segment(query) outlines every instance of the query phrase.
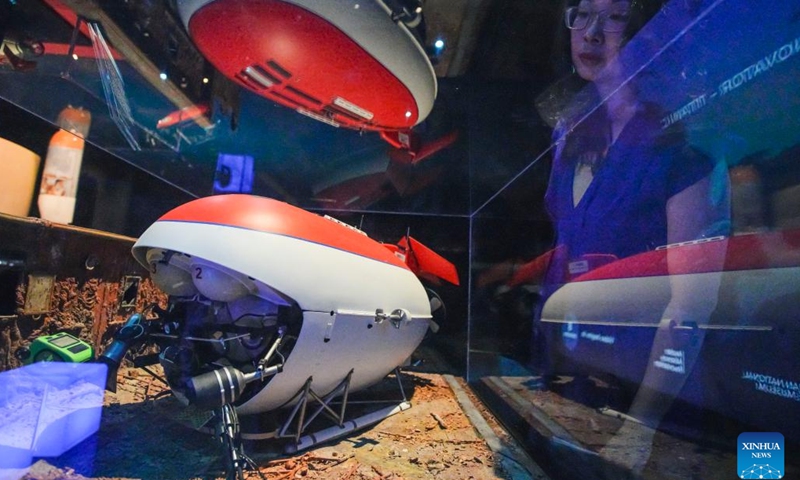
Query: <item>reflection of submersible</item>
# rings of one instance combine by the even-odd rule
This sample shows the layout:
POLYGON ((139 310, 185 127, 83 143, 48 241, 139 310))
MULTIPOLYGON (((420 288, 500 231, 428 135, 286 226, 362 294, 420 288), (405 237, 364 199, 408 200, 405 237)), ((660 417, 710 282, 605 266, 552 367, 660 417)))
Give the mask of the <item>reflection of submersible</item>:
POLYGON ((298 0, 179 0, 176 5, 187 32, 201 53, 224 75, 242 87, 311 118, 333 126, 380 133, 381 137, 397 148, 414 150, 411 129, 425 119, 431 111, 437 94, 436 76, 429 59, 412 31, 421 23, 421 5, 414 1, 392 1, 372 0, 362 2, 298 0))
POLYGON ((690 375, 679 398, 764 429, 782 432, 788 436, 800 435, 800 417, 785 414, 800 407, 800 376, 795 358, 800 348, 800 324, 796 313, 800 310, 800 230, 780 232, 752 234, 680 244, 615 261, 579 276, 553 293, 545 303, 537 329, 543 336, 549 367, 555 373, 609 373, 626 382, 637 384, 642 380, 653 343, 655 331, 671 298, 671 280, 689 286, 698 300, 704 298, 714 310, 706 318, 688 319, 672 326, 671 346, 655 354, 653 367, 677 375, 690 375), (690 349, 700 347, 700 355, 692 370, 685 362, 690 349), (668 263, 669 255, 683 260, 668 263), (705 335, 702 344, 698 342, 701 331, 705 335))
POLYGON ((222 408, 222 416, 250 415, 286 407, 296 408, 289 420, 299 415, 298 433, 288 434, 285 427, 272 435, 298 438, 312 414, 304 419, 306 404, 320 403, 320 411, 332 412, 331 399, 351 392, 375 384, 408 359, 432 324, 432 310, 439 306, 439 298, 423 286, 417 276, 441 278, 458 284, 456 270, 451 264, 407 235, 398 245, 384 245, 369 238, 364 232, 329 217, 320 216, 275 200, 247 195, 221 195, 192 201, 165 214, 140 237, 132 249, 136 259, 150 269, 153 281, 169 296, 169 307, 153 322, 138 313, 131 318, 102 358, 115 367, 129 348, 148 340, 159 345, 158 357, 174 395, 185 403, 211 410, 222 408))

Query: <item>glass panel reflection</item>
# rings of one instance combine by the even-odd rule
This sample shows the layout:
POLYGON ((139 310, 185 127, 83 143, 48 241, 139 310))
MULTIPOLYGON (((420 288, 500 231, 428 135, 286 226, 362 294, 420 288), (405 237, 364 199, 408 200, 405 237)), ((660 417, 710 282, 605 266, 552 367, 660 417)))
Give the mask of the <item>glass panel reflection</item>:
MULTIPOLYGON (((172 2, 138 2, 114 4, 48 0, 32 2, 4 2, 3 38, 9 48, 0 71, 0 96, 53 123, 66 104, 83 108, 94 116, 87 141, 199 197, 213 193, 218 154, 253 156, 253 193, 284 199, 308 208, 336 210, 404 211, 466 215, 469 209, 463 126, 453 119, 453 87, 435 77, 447 70, 452 55, 444 45, 429 48, 424 24, 414 8, 399 9, 393 16, 372 2, 360 8, 341 10, 320 5, 303 7, 285 2, 192 4, 179 7, 172 2), (268 59, 245 65, 237 64, 256 57, 268 59)), ((401 2, 391 8, 408 7, 401 2)))
MULTIPOLYGON (((81 108, 92 114, 76 203, 75 224, 137 235, 161 214, 192 197, 241 192, 271 197, 360 226, 376 239, 392 241, 407 230, 458 265, 465 287, 446 287, 442 295, 449 317, 431 341, 514 424, 525 426, 531 452, 542 451, 565 478, 621 478, 633 472, 647 478, 712 476, 737 469, 734 446, 740 432, 779 431, 791 447, 800 441, 800 379, 796 365, 800 334, 794 312, 800 299, 800 171, 797 166, 800 107, 796 86, 800 65, 800 3, 733 0, 563 0, 558 2, 426 0, 423 19, 404 11, 383 19, 401 57, 415 60, 409 76, 386 51, 342 54, 350 46, 320 15, 336 23, 379 12, 374 1, 357 13, 320 4, 311 16, 294 2, 230 0, 236 11, 228 30, 213 28, 227 12, 220 2, 102 2, 1 0, 0 134, 45 159, 53 129, 30 126, 36 117, 56 126, 64 108, 81 108), (307 69, 313 60, 290 46, 318 47, 335 68, 307 69), (241 32, 271 45, 223 44, 241 32), (149 179, 122 180, 117 161, 149 179), (285 51, 273 50, 282 31, 291 37, 285 51), (254 15, 265 15, 267 28, 248 28, 254 15), (323 39, 302 35, 309 24, 326 33, 323 39), (305 15, 307 23, 292 25, 282 13, 305 15), (346 84, 348 95, 328 91, 331 84, 346 84), (17 123, 13 118, 20 110, 32 114, 17 123)), ((785 473, 797 472, 797 459, 786 458, 785 473)))
POLYGON ((573 71, 537 93, 538 114, 554 128, 551 146, 474 215, 472 299, 470 377, 489 399, 517 395, 519 402, 510 407, 529 439, 552 456, 558 470, 580 478, 615 478, 628 472, 655 479, 664 467, 677 476, 688 476, 692 467, 705 473, 736 470, 734 440, 743 431, 781 431, 789 443, 798 441, 800 418, 785 413, 796 409, 798 380, 792 359, 800 343, 800 331, 792 317, 798 299, 795 180, 792 152, 797 148, 797 98, 791 85, 798 75, 796 2, 788 2, 774 9, 761 2, 718 1, 624 2, 585 0, 567 3, 564 39, 573 71), (553 243, 541 245, 550 236, 533 192, 526 199, 533 208, 524 218, 509 216, 505 227, 531 243, 521 246, 512 241, 502 256, 489 253, 498 220, 492 218, 516 192, 538 183, 531 171, 551 164, 543 208, 552 220, 553 243), (686 454, 684 467, 666 464, 696 443, 714 446, 715 458, 686 454), (569 464, 560 457, 568 450, 582 460, 569 464), (538 414, 555 421, 551 426, 530 419, 538 414), (523 340, 518 336, 530 326, 530 338, 523 340), (664 451, 674 441, 671 455, 664 451))

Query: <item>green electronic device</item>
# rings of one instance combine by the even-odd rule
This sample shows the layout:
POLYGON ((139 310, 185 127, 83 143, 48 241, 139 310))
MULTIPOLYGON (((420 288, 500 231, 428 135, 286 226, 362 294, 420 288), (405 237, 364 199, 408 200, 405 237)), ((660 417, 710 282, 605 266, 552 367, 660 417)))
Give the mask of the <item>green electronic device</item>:
POLYGON ((90 344, 65 332, 61 332, 55 334, 39 337, 32 342, 29 348, 29 352, 23 360, 25 364, 48 361, 53 362, 64 362, 79 363, 89 361, 93 359, 93 350, 90 344))

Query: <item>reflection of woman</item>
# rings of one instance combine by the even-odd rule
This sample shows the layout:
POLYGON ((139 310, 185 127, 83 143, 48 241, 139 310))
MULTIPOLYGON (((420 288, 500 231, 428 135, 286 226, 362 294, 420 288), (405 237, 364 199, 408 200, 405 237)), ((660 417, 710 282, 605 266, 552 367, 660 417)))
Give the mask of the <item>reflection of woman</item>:
MULTIPOLYGON (((637 98, 635 88, 625 81, 626 72, 619 58, 621 49, 632 33, 631 25, 642 25, 646 9, 643 1, 584 0, 577 5, 567 9, 566 21, 570 31, 571 56, 577 76, 590 83, 581 94, 581 106, 569 109, 556 128, 557 147, 546 199, 548 209, 555 222, 559 245, 565 246, 558 258, 559 275, 566 271, 576 275, 591 266, 579 261, 585 254, 610 254, 618 258, 653 249, 659 246, 716 234, 712 210, 708 208, 709 174, 714 166, 710 161, 690 149, 678 127, 663 132, 660 122, 662 115, 658 108, 637 98)), ((559 283, 555 271, 551 268, 549 281, 559 283)))
MULTIPOLYGON (((550 181, 545 199, 556 229, 557 248, 553 250, 545 281, 545 296, 564 283, 604 262, 654 249, 663 245, 725 234, 726 221, 720 221, 710 201, 710 175, 714 166, 709 159, 690 148, 678 126, 663 131, 660 120, 663 116, 658 107, 639 98, 621 55, 623 48, 633 35, 658 9, 660 2, 641 0, 583 0, 566 9, 566 24, 570 31, 571 58, 575 74, 587 84, 562 111, 555 130, 556 147, 550 181)), ((672 344, 672 326, 687 322, 704 323, 715 304, 714 298, 698 298, 692 285, 671 278, 672 296, 656 334, 647 371, 629 414, 649 427, 656 427, 686 378, 699 348, 686 354, 686 374, 678 378, 666 372, 654 370, 651 361, 672 344)), ((634 424, 624 426, 621 432, 636 436, 610 444, 607 453, 635 468, 641 468, 649 455, 634 455, 616 450, 619 445, 627 445, 637 452, 648 452, 651 431, 634 424)), ((668 258, 668 262, 682 262, 686 259, 668 258)))

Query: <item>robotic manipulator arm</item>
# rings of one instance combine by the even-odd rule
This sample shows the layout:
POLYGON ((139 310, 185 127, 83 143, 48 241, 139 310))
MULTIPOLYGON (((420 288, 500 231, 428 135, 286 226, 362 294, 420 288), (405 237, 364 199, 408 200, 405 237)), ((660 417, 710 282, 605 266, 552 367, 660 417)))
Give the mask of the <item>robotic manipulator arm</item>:
POLYGON ((137 313, 132 315, 114 337, 113 341, 98 360, 108 366, 107 391, 116 392, 118 370, 128 352, 149 343, 159 345, 160 353, 146 354, 133 359, 133 365, 139 367, 160 363, 164 368, 167 382, 176 398, 184 404, 213 409, 238 400, 248 384, 257 380, 263 380, 283 371, 282 355, 276 354, 287 336, 287 329, 282 326, 277 328, 272 339, 251 361, 234 364, 228 361, 219 362, 220 358, 199 358, 188 345, 216 343, 221 341, 192 336, 182 331, 181 323, 163 319, 147 320, 143 314, 137 313), (280 356, 281 362, 270 362, 280 356))
POLYGON ((108 366, 108 376, 106 384, 106 389, 112 392, 116 392, 117 384, 117 373, 123 359, 130 349, 136 347, 140 346, 149 338, 148 324, 152 322, 146 322, 143 314, 137 313, 130 317, 122 328, 118 331, 109 347, 105 351, 98 359, 98 361, 108 366))

